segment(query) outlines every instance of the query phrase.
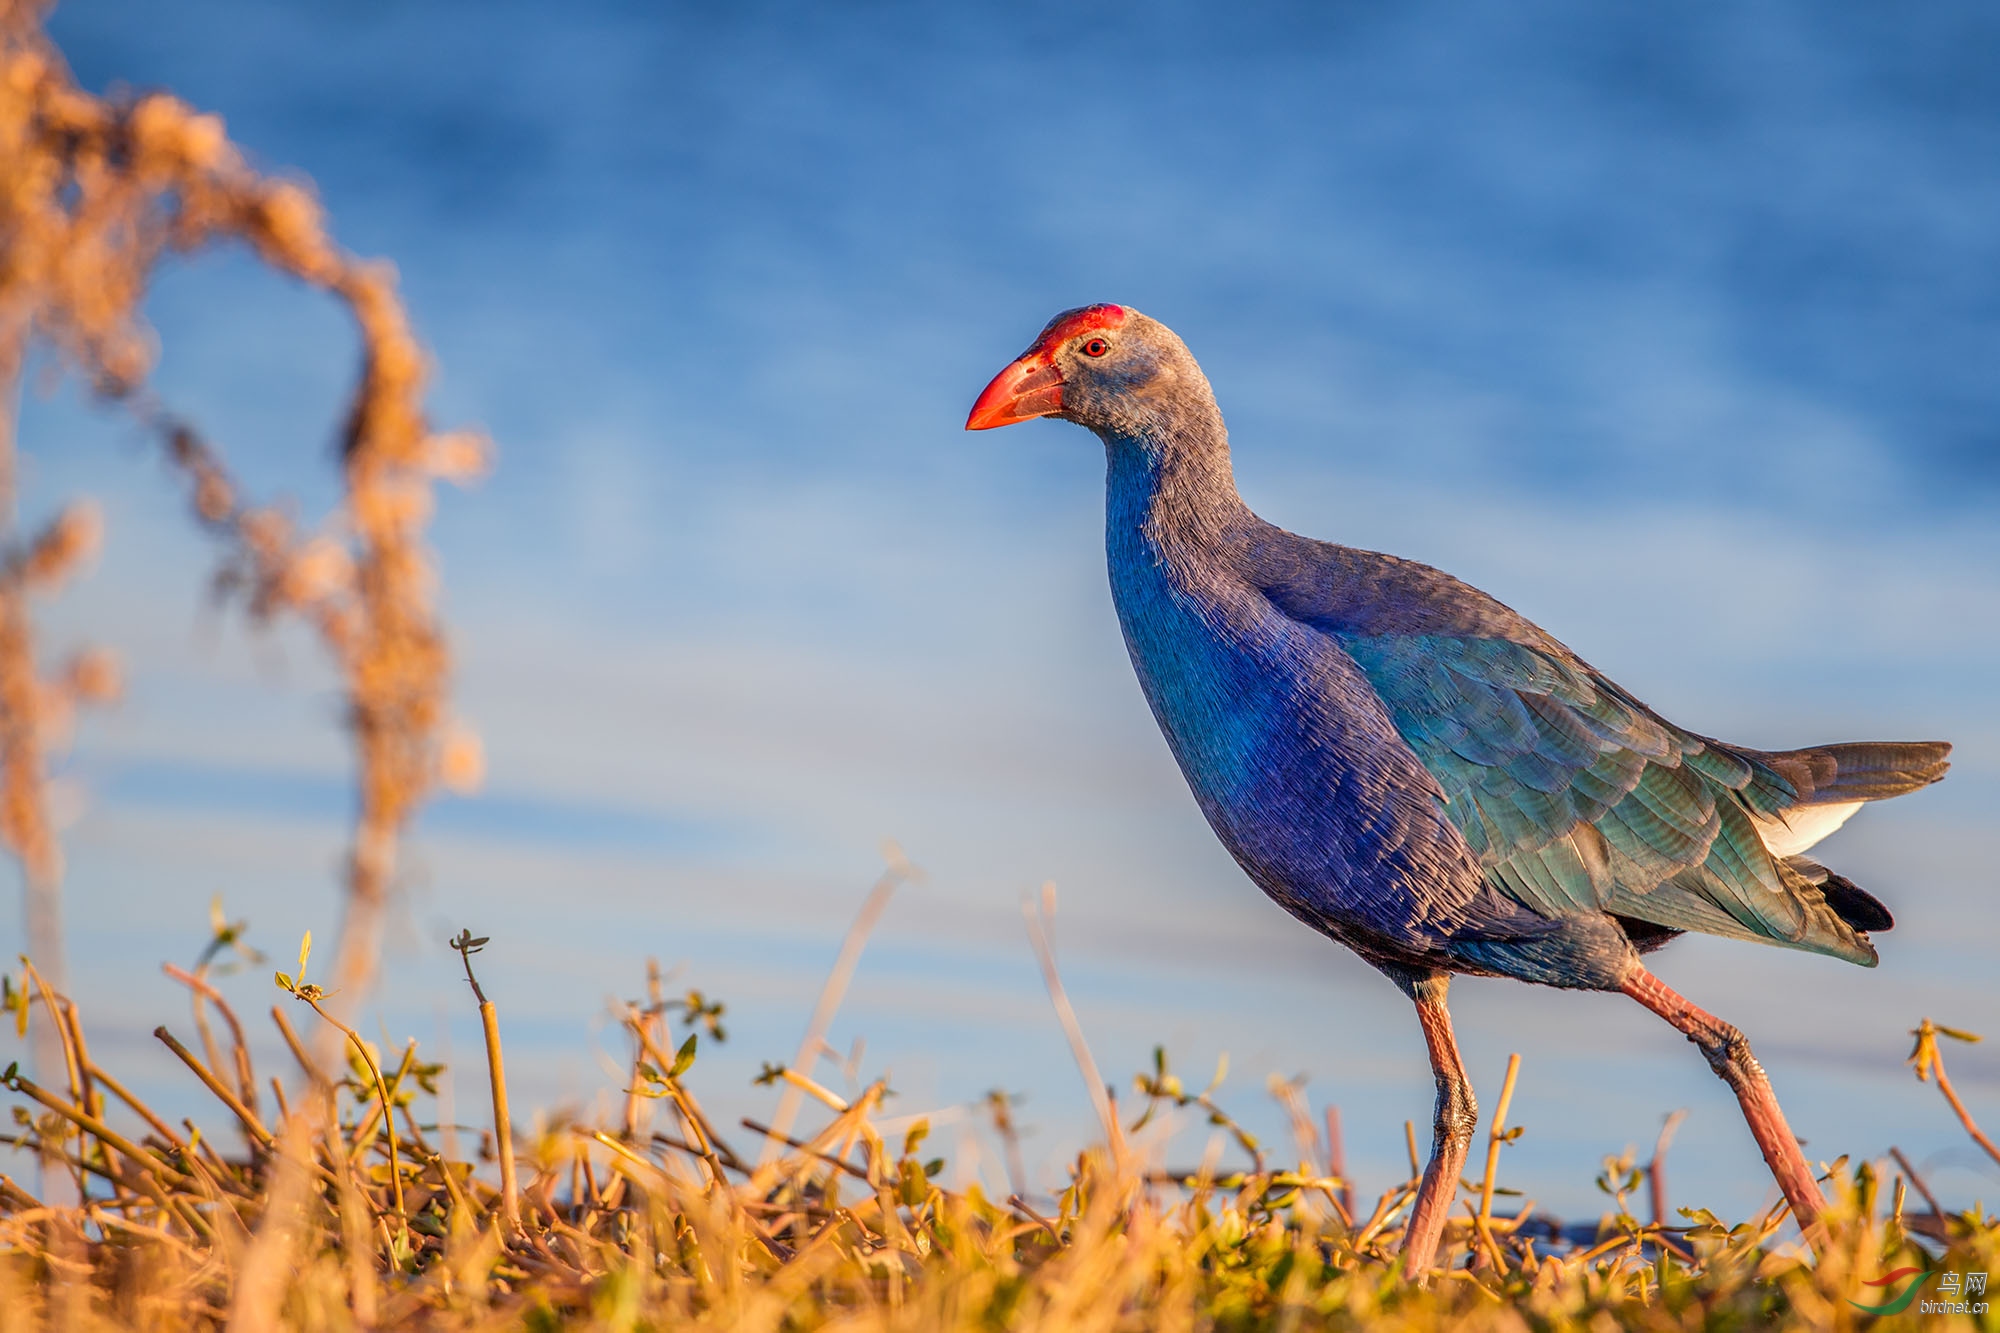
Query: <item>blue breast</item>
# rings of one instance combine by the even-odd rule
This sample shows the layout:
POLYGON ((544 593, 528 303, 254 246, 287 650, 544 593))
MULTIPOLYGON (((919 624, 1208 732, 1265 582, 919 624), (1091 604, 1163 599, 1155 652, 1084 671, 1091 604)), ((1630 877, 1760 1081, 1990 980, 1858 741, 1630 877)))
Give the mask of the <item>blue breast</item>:
POLYGON ((1480 881, 1461 840, 1440 815, 1434 783, 1395 733, 1381 702, 1351 659, 1331 637, 1287 617, 1208 549, 1197 550, 1149 516, 1141 495, 1121 503, 1115 484, 1106 530, 1112 592, 1131 657, 1144 692, 1195 797, 1222 841, 1261 887, 1292 913, 1339 937, 1355 927, 1426 947, 1455 929, 1480 881))

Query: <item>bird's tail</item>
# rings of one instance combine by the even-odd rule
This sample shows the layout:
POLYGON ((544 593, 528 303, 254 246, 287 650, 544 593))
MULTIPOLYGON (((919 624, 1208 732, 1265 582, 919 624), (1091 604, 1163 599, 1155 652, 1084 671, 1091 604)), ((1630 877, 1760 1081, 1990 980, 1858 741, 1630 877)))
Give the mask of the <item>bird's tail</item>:
POLYGON ((1767 754, 1764 761, 1787 778, 1798 791, 1797 805, 1820 805, 1870 801, 1901 795, 1939 781, 1948 770, 1951 745, 1946 742, 1849 742, 1767 754))
POLYGON ((1936 782, 1946 774, 1951 746, 1943 742, 1850 742, 1745 756, 1764 771, 1752 775, 1750 795, 1754 819, 1770 855, 1781 859, 1807 850, 1838 828, 1865 803, 1904 794, 1936 782))

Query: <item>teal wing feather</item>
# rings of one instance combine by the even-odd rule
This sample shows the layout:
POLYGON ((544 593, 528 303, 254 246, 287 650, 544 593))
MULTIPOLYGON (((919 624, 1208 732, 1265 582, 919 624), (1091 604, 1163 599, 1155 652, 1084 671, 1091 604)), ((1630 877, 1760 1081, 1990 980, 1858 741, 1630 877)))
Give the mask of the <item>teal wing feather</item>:
POLYGON ((1401 736, 1444 789, 1449 816, 1497 888, 1547 917, 1606 911, 1672 928, 1783 944, 1873 965, 1874 947, 1829 908, 1819 890, 1767 851, 1752 817, 1780 812, 1801 798, 1793 782, 1756 752, 1740 751, 1675 727, 1552 642, 1530 645, 1506 638, 1441 634, 1358 634, 1350 631, 1337 636, 1381 696, 1401 736))

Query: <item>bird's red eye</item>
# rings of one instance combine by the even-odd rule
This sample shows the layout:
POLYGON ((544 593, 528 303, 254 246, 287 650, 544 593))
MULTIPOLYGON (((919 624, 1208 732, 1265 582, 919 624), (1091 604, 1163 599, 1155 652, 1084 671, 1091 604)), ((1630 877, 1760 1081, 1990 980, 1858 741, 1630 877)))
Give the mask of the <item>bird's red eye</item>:
POLYGON ((1109 347, 1107 341, 1101 338, 1093 338, 1082 345, 1081 349, 1085 355, 1095 358, 1102 357, 1107 354, 1109 347))

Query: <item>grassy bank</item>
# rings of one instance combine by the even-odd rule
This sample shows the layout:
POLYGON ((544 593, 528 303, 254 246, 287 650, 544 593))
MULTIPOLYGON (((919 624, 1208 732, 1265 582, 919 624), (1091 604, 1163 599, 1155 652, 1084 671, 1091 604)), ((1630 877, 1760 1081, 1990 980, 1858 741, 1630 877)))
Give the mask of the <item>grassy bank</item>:
MULTIPOLYGON (((722 1008, 699 991, 669 998, 653 975, 647 1000, 622 1015, 633 1056, 619 1114, 608 1123, 542 1121, 534 1134, 512 1133, 504 1079, 504 1015, 476 990, 477 938, 457 939, 488 1036, 488 1102, 462 1126, 438 1123, 438 1067, 415 1047, 383 1053, 345 1026, 301 963, 278 979, 269 1016, 293 1056, 282 1077, 254 1068, 243 1021, 196 970, 177 973, 196 998, 193 1030, 155 1032, 213 1099, 209 1117, 172 1126, 90 1056, 86 1016, 29 969, 7 986, 17 1033, 49 1023, 64 1055, 54 1078, 7 1072, 15 1161, 0 1179, 0 1329, 265 1327, 887 1329, 1850 1327, 1872 1322, 1995 1327, 1993 1316, 1928 1314, 1943 1274, 2000 1271, 2000 1234, 1979 1215, 1940 1215, 1919 1203, 1923 1183, 1889 1163, 1831 1163, 1832 1225, 1815 1252, 1784 1236, 1783 1212, 1730 1224, 1698 1211, 1642 1222, 1647 1173, 1630 1162, 1607 1163, 1605 1217, 1592 1234, 1554 1231, 1505 1208, 1504 1131, 1490 1139, 1484 1178, 1468 1183, 1437 1268, 1421 1283, 1400 1279, 1396 1254, 1413 1180, 1358 1202, 1338 1173, 1338 1149, 1297 1105, 1295 1141, 1283 1151, 1256 1142, 1219 1106, 1160 1066, 1140 1076, 1124 1108, 1105 1098, 1106 1139, 1077 1159, 1053 1196, 944 1185, 948 1164, 927 1154, 925 1122, 884 1117, 880 1081, 844 1098, 803 1067, 765 1069, 781 1100, 771 1123, 714 1124, 698 1095, 700 1043, 722 1034, 722 1008), (1255 1170, 1167 1172, 1133 1134, 1150 1116, 1190 1113, 1209 1122, 1255 1170), (1859 1306, 1885 1306, 1915 1286, 1902 1312, 1873 1317, 1859 1306)), ((985 1107, 1003 1161, 1012 1131, 1004 1101, 985 1107)))

